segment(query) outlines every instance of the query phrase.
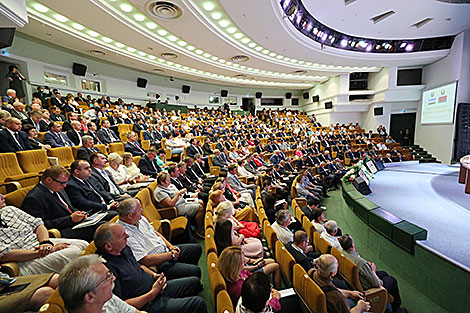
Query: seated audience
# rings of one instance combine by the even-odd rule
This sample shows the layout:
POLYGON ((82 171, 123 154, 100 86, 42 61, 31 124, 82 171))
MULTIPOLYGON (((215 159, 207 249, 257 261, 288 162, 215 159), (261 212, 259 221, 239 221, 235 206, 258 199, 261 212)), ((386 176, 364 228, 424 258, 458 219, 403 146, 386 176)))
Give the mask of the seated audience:
POLYGON ((227 184, 229 185, 238 192, 245 193, 249 193, 253 200, 255 199, 256 192, 257 186, 254 184, 246 184, 240 181, 240 180, 237 176, 237 165, 233 164, 232 164, 228 167, 227 184))
POLYGON ((213 208, 217 207, 220 203, 228 201, 233 205, 234 209, 234 216, 237 220, 242 221, 250 222, 257 221, 257 216, 253 208, 249 206, 240 204, 239 200, 233 201, 227 200, 224 194, 225 188, 222 183, 219 182, 214 185, 213 191, 210 194, 211 204, 213 208))
POLYGON ((124 191, 134 196, 140 188, 148 186, 150 182, 150 177, 142 175, 137 176, 131 179, 131 175, 128 170, 126 166, 122 164, 123 158, 117 153, 110 153, 108 157, 109 166, 105 170, 110 178, 124 191))
POLYGON ((62 133, 62 126, 57 122, 53 122, 51 126, 50 125, 50 129, 44 136, 44 142, 49 145, 53 148, 60 147, 70 147, 74 146, 74 144, 68 137, 65 133, 62 133))
POLYGON ((288 251, 294 258, 296 262, 303 267, 306 272, 307 272, 314 267, 314 258, 318 257, 321 253, 315 251, 314 247, 309 243, 309 239, 307 234, 304 230, 299 230, 294 233, 293 241, 289 242, 285 246, 288 251))
POLYGON ((121 140, 116 134, 113 130, 110 129, 110 124, 109 120, 103 120, 101 123, 101 128, 97 131, 97 135, 100 140, 103 144, 108 145, 109 143, 120 142, 121 142, 121 140))
MULTIPOLYGON (((232 222, 234 230, 240 234, 244 235, 246 237, 260 238, 261 236, 260 230, 257 222, 241 221, 237 220, 234 216, 235 211, 234 207, 231 202, 227 201, 223 201, 218 204, 214 209, 214 214, 213 219, 214 223, 220 220, 229 220, 232 222)), ((216 193, 222 194, 220 190, 215 192, 216 193)))
POLYGON ((163 312, 176 313, 208 312, 203 299, 193 296, 201 290, 201 284, 198 278, 194 276, 170 280, 168 281, 164 274, 159 274, 144 266, 138 263, 131 250, 127 245, 127 238, 129 237, 122 225, 118 223, 107 223, 100 226, 95 233, 94 241, 97 248, 97 253, 103 256, 106 261, 105 266, 111 271, 115 278, 113 292, 117 296, 134 307, 150 313, 159 313, 163 312))
POLYGON ((52 148, 48 145, 44 144, 44 142, 39 139, 37 130, 31 125, 27 124, 25 125, 24 125, 22 130, 28 135, 28 139, 31 146, 33 150, 40 149, 44 149, 46 150, 52 148))
POLYGON ((86 135, 82 137, 82 145, 77 151, 77 159, 80 160, 85 160, 89 162, 90 162, 90 157, 93 153, 97 153, 102 152, 96 147, 94 147, 94 139, 90 136, 86 135))
POLYGON ((19 268, 19 274, 23 276, 59 272, 65 265, 78 256, 78 254, 89 244, 83 240, 59 238, 50 238, 47 229, 40 218, 36 218, 17 208, 12 206, 6 206, 4 195, 0 194, 0 214, 2 226, 0 229, 0 263, 16 262, 19 268))
POLYGON ((126 133, 126 137, 127 135, 127 141, 125 144, 125 150, 126 152, 130 152, 133 156, 143 156, 145 153, 145 151, 137 140, 137 137, 135 132, 131 131, 126 133))
POLYGON ((107 193, 113 198, 118 201, 122 200, 124 198, 129 197, 129 194, 125 193, 105 170, 108 161, 106 157, 103 153, 99 152, 94 152, 90 157, 91 172, 91 176, 89 180, 91 184, 99 189, 103 190, 107 193))
POLYGON ((220 256, 224 249, 230 246, 236 246, 241 247, 244 253, 247 257, 254 258, 262 258, 264 254, 263 247, 260 240, 255 238, 247 238, 243 235, 235 232, 232 222, 229 220, 220 220, 215 223, 214 239, 217 247, 217 251, 220 256))
POLYGON ((341 246, 336 236, 338 232, 338 230, 337 223, 333 220, 328 220, 324 225, 326 232, 322 233, 322 237, 333 247, 337 249, 341 249, 341 246))
POLYGON ((78 121, 73 121, 69 124, 71 124, 72 129, 68 130, 66 133, 69 139, 73 142, 74 146, 80 146, 83 144, 82 141, 82 136, 84 135, 84 131, 82 129, 81 123, 78 121))
POLYGON ((31 150, 32 148, 28 139, 28 135, 21 131, 22 128, 22 124, 20 120, 16 118, 10 117, 5 122, 6 127, 0 131, 0 153, 7 152, 14 152, 26 150, 31 150))

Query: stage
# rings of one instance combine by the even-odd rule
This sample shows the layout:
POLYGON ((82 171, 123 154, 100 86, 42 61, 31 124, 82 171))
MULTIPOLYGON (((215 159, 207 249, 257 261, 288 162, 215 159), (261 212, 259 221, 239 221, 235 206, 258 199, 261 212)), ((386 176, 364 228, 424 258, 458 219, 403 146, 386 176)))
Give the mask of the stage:
POLYGON ((470 194, 464 194, 465 185, 458 183, 459 167, 433 163, 420 164, 416 161, 386 164, 387 168, 375 174, 375 179, 371 180, 370 185, 371 193, 365 197, 394 215, 428 230, 427 240, 418 242, 424 246, 465 266, 470 269, 470 249, 468 249, 470 238, 470 194))

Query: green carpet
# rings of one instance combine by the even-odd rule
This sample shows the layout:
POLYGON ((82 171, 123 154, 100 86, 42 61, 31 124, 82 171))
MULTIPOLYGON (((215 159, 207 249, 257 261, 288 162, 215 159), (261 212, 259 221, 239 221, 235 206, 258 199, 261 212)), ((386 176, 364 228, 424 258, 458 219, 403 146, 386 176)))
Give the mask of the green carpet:
MULTIPOLYGON (((419 313, 423 312, 430 313, 439 313, 450 312, 440 307, 430 298, 421 293, 402 277, 392 268, 387 267, 366 243, 359 242, 355 242, 356 248, 362 257, 376 264, 378 270, 384 270, 390 275, 395 277, 398 281, 402 303, 402 307, 406 308, 409 313, 419 313)), ((335 220, 344 233, 350 234, 354 239, 357 234, 367 232, 369 227, 360 220, 347 205, 344 201, 340 190, 337 191, 329 192, 330 198, 323 199, 321 203, 327 207, 326 215, 327 219, 335 220), (358 229, 357 225, 362 223, 364 228, 358 229)), ((368 236, 374 236, 374 233, 378 236, 382 236, 374 232, 370 232, 368 236)), ((453 299, 453 301, 458 301, 458 299, 453 299)), ((369 240, 373 242, 375 240, 369 240)))
POLYGON ((207 306, 208 313, 215 313, 216 311, 212 300, 212 296, 207 272, 207 265, 205 253, 205 245, 204 240, 197 240, 198 244, 200 244, 202 248, 203 252, 201 257, 199 261, 199 266, 201 269, 202 274, 201 281, 203 285, 204 289, 198 294, 205 302, 207 306))

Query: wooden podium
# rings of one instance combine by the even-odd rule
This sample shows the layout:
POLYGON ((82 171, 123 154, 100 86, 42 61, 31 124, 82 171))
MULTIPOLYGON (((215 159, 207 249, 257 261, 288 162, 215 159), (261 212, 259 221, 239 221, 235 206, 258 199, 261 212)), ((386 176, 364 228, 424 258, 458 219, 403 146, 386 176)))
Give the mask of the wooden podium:
POLYGON ((460 166, 459 183, 464 184, 465 184, 465 193, 470 194, 470 172, 469 174, 470 168, 470 155, 469 155, 462 157, 460 160, 460 166))

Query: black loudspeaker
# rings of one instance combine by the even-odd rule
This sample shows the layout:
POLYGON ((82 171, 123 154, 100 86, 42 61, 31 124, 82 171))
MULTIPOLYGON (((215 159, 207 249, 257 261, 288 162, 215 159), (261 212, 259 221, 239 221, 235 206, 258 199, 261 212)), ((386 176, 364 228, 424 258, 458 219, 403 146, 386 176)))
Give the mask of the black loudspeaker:
POLYGON ((142 88, 146 88, 147 84, 147 80, 143 78, 138 78, 137 81, 137 87, 142 88))
POLYGON ((353 182, 353 186, 355 187, 357 191, 364 195, 370 194, 371 192, 371 191, 365 180, 360 177, 357 177, 353 182))
POLYGON ((320 100, 319 96, 318 95, 314 95, 313 97, 312 95, 312 101, 315 102, 319 102, 320 100))
POLYGON ((179 100, 179 96, 177 94, 175 97, 176 102, 177 101, 179 100))
POLYGON ((470 153, 470 103, 459 103, 457 107, 456 123, 456 127, 454 141, 454 151, 453 160, 457 162, 461 159, 460 158, 470 153))
POLYGON ((11 46, 13 41, 15 32, 15 28, 0 28, 0 49, 6 48, 11 46))
POLYGON ((292 93, 289 92, 285 94, 285 98, 287 99, 291 99, 292 97, 292 93))
POLYGON ((333 105, 333 102, 331 101, 327 101, 329 102, 325 102, 325 109, 332 109, 333 105))
POLYGON ((374 108, 374 116, 379 116, 383 115, 383 107, 376 107, 378 108, 374 108))
POLYGON ((82 64, 74 63, 73 62, 73 67, 72 71, 74 75, 81 76, 85 76, 87 68, 87 66, 82 64))
POLYGON ((310 93, 307 92, 303 93, 303 99, 309 99, 309 94, 310 93))
POLYGON ((188 85, 182 85, 182 93, 187 94, 191 93, 190 92, 190 86, 188 85))
POLYGON ((157 92, 155 95, 156 100, 157 99, 161 98, 160 97, 160 96, 157 92))
POLYGON ((228 90, 221 90, 221 97, 227 97, 228 95, 228 90))
POLYGON ((262 97, 262 92, 256 92, 255 96, 257 100, 258 99, 261 99, 262 97))

